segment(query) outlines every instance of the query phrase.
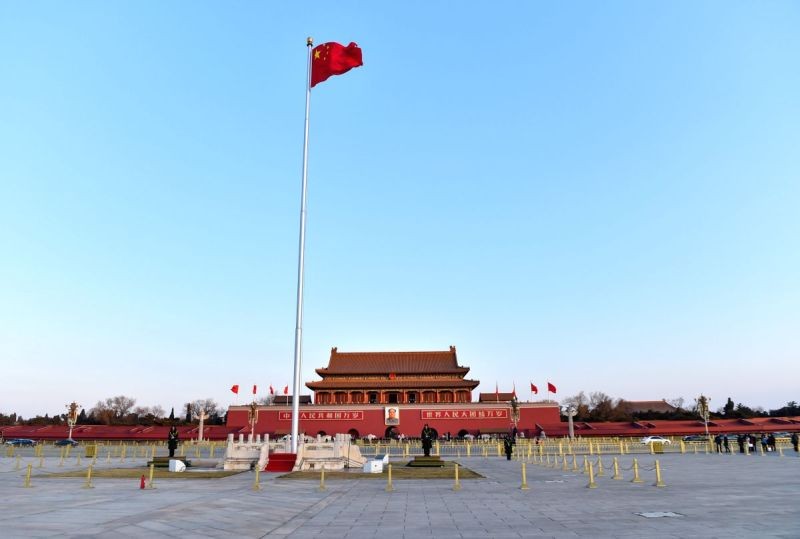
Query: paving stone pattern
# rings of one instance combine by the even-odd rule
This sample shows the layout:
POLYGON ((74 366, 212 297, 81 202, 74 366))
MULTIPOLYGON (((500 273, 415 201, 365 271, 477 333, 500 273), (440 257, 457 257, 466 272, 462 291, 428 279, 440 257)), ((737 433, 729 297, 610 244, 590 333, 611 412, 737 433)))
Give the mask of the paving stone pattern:
MULTIPOLYGON (((23 458, 21 470, 15 470, 14 458, 0 458, 0 497, 4 506, 0 516, 0 537, 180 537, 251 538, 273 536, 298 538, 309 537, 473 538, 480 537, 580 537, 661 538, 800 537, 800 460, 794 452, 785 455, 659 455, 666 487, 655 488, 654 456, 639 456, 643 484, 632 484, 631 456, 620 457, 624 480, 611 480, 611 456, 603 456, 606 476, 597 478, 597 488, 589 490, 587 475, 527 463, 529 490, 521 490, 521 461, 477 457, 457 459, 464 465, 484 475, 486 479, 462 480, 460 492, 453 492, 453 480, 395 480, 395 492, 386 493, 384 480, 353 480, 327 481, 327 490, 318 493, 316 481, 278 479, 275 475, 262 473, 262 491, 252 491, 253 473, 249 472, 218 480, 157 480, 155 489, 140 490, 138 480, 95 478, 93 489, 83 489, 84 479, 45 478, 48 473, 76 468, 74 462, 59 469, 57 458, 47 457, 43 468, 38 468, 39 459, 23 458), (31 488, 22 488, 26 464, 34 464, 31 488), (639 513, 652 513, 650 519, 639 513)), ((143 459, 126 462, 127 466, 143 466, 143 459)), ((99 460, 96 467, 120 466, 99 460)))

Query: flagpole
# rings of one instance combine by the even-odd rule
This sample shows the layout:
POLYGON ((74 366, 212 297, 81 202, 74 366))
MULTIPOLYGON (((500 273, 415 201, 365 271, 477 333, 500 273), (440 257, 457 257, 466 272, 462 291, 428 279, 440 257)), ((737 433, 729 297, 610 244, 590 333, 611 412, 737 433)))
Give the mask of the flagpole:
POLYGON ((303 290, 304 282, 304 258, 307 192, 308 148, 310 100, 311 56, 313 45, 313 38, 307 37, 307 74, 304 131, 301 204, 297 288, 296 322, 294 350, 294 368, 291 437, 291 453, 297 453, 298 447, 299 425, 299 399, 301 375, 302 349, 303 290))

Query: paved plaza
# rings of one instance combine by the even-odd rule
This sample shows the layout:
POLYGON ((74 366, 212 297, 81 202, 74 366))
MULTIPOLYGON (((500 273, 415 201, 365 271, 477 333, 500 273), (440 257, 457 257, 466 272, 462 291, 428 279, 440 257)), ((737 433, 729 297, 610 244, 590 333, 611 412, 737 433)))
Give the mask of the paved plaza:
MULTIPOLYGON (((466 537, 646 537, 650 538, 723 537, 800 537, 800 459, 793 451, 783 455, 638 455, 643 483, 632 484, 631 455, 619 457, 624 479, 611 479, 611 455, 602 456, 606 474, 596 479, 597 488, 588 489, 588 475, 533 463, 527 464, 529 490, 521 490, 521 461, 476 457, 455 459, 486 478, 461 481, 461 491, 453 491, 454 480, 394 480, 394 492, 385 492, 386 479, 328 480, 325 492, 318 492, 318 481, 278 479, 275 474, 261 474, 262 491, 252 491, 254 472, 247 472, 221 479, 156 480, 154 489, 139 490, 139 480, 95 478, 91 489, 83 488, 84 478, 46 478, 48 473, 78 468, 75 459, 58 468, 58 457, 45 457, 42 469, 37 458, 22 458, 20 471, 14 458, 0 457, 0 537, 188 537, 251 538, 268 536, 303 537, 466 537), (655 487, 654 458, 659 458, 665 487, 655 487), (27 463, 34 464, 31 488, 22 487, 27 463)), ((100 460, 96 468, 120 466, 100 460)), ((125 464, 141 466, 144 474, 144 459, 125 464)))

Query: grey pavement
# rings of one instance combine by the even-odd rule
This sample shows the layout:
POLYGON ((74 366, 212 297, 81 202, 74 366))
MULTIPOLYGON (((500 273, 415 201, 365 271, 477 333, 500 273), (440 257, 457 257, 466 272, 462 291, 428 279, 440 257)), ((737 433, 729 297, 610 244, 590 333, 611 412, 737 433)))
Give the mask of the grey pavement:
MULTIPOLYGON (((394 480, 394 492, 386 493, 383 479, 328 480, 325 492, 317 492, 318 481, 277 479, 277 475, 262 473, 261 491, 252 491, 254 473, 248 472, 222 479, 156 480, 156 489, 139 490, 138 480, 94 478, 94 489, 83 489, 84 479, 47 478, 49 473, 77 467, 74 458, 59 469, 57 457, 47 457, 41 469, 37 458, 23 458, 18 472, 13 458, 0 457, 0 537, 241 537, 445 537, 623 537, 679 538, 694 537, 800 537, 800 460, 794 452, 784 455, 638 455, 643 483, 632 484, 631 455, 619 456, 624 480, 611 479, 612 456, 604 455, 605 476, 596 478, 597 488, 589 489, 587 474, 527 463, 529 490, 521 490, 521 461, 478 457, 454 459, 486 477, 461 481, 461 491, 453 491, 453 480, 394 480), (654 459, 659 458, 665 488, 655 487, 654 459), (27 463, 34 464, 31 488, 22 488, 27 463), (653 513, 652 518, 639 513, 653 513)), ((126 465, 143 467, 145 459, 128 460, 126 465)), ((100 459, 96 467, 120 466, 100 459)))

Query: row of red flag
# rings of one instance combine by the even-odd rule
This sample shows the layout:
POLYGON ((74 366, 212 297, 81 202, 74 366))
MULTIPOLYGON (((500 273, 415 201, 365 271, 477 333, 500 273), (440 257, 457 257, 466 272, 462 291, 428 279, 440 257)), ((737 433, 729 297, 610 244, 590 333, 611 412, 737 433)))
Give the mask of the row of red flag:
MULTIPOLYGON (((547 384, 547 392, 556 394, 557 390, 555 385, 548 381, 547 384)), ((531 392, 538 395, 538 388, 532 381, 530 384, 531 392)), ((516 394, 515 383, 512 390, 512 395, 516 398, 516 394)), ((496 383, 496 394, 500 395, 499 394, 499 388, 496 383)))
MULTIPOLYGON (((239 391, 239 384, 235 384, 230 388, 233 393, 238 395, 239 391)), ((289 395, 289 387, 290 386, 286 385, 283 390, 283 395, 289 395)), ((272 385, 270 383, 269 390, 270 395, 275 395, 275 391, 272 385)), ((253 395, 257 395, 257 386, 254 383, 252 391, 253 395)))

